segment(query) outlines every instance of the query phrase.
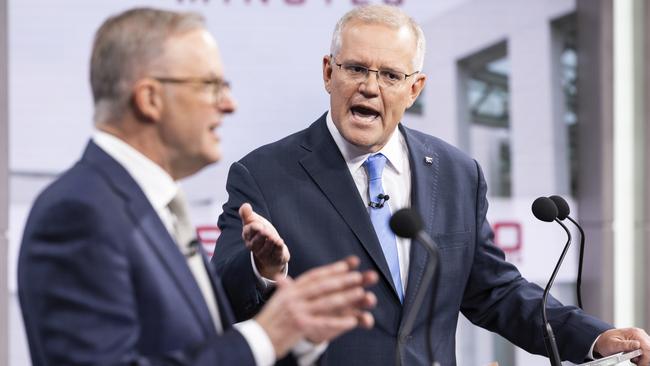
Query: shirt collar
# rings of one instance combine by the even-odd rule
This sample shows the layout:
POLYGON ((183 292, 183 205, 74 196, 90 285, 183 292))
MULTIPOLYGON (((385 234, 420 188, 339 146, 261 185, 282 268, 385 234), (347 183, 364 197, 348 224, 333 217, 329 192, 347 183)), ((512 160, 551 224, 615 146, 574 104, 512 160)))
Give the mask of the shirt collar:
POLYGON ((140 187, 151 204, 157 211, 166 207, 178 192, 179 186, 166 171, 143 154, 118 137, 102 131, 96 130, 93 134, 92 140, 103 150, 110 156, 123 166, 140 187))
MULTIPOLYGON (((366 152, 349 142, 344 138, 336 127, 331 116, 331 111, 328 111, 326 118, 328 129, 347 164, 350 171, 355 172, 360 169, 368 157, 373 154, 366 152)), ((407 153, 406 142, 398 128, 395 128, 387 143, 378 153, 382 153, 387 159, 389 163, 398 174, 404 173, 404 164, 408 163, 408 159, 404 159, 405 154, 407 153)))

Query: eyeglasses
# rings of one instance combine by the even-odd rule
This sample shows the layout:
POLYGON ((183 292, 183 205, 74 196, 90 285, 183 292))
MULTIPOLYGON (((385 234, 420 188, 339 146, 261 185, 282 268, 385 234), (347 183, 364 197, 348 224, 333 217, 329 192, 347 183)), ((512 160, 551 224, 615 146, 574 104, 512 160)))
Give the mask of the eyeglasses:
POLYGON ((350 79, 357 82, 361 82, 366 80, 371 72, 376 73, 378 82, 381 87, 391 87, 399 85, 411 76, 412 76, 420 72, 418 71, 408 74, 402 72, 386 69, 374 70, 361 65, 350 63, 336 63, 332 57, 334 64, 339 67, 339 69, 344 71, 344 75, 350 79))
POLYGON ((183 78, 161 77, 153 77, 153 79, 158 81, 162 83, 183 84, 201 84, 210 89, 213 100, 218 101, 224 95, 224 91, 230 90, 231 86, 230 82, 226 80, 218 78, 183 78))

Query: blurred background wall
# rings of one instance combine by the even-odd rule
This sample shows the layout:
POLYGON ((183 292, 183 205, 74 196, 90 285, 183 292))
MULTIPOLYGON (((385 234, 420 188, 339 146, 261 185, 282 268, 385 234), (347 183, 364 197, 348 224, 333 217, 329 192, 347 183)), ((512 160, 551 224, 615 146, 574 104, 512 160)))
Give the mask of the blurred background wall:
MULTIPOLYGON (((330 36, 337 18, 360 3, 385 3, 399 6, 423 25, 428 44, 424 69, 429 81, 417 104, 406 113, 403 123, 440 137, 466 151, 481 163, 489 185, 490 210, 488 216, 495 230, 496 242, 529 280, 544 285, 566 240, 558 225, 537 222, 530 213, 530 202, 540 195, 562 194, 571 204, 572 216, 582 222, 588 235, 582 299, 588 311, 620 326, 650 326, 646 264, 650 259, 645 243, 650 232, 648 209, 650 202, 647 162, 649 80, 647 22, 650 11, 644 0, 161 0, 154 1, 0 0, 0 269, 0 348, 0 365, 28 365, 29 357, 16 295, 16 261, 24 222, 35 196, 78 158, 92 130, 92 104, 88 78, 88 63, 94 31, 107 16, 137 5, 201 12, 218 40, 239 109, 221 128, 224 160, 183 182, 188 193, 193 219, 209 251, 218 235, 216 220, 227 197, 224 189, 228 165, 255 148, 305 127, 328 109, 328 98, 322 85, 321 60, 329 52, 330 36)), ((549 361, 516 348, 497 335, 478 329, 462 318, 457 336, 459 366, 477 366, 496 360, 502 365, 546 365, 549 361)), ((574 244, 552 292, 565 303, 574 304, 578 253, 574 244)))

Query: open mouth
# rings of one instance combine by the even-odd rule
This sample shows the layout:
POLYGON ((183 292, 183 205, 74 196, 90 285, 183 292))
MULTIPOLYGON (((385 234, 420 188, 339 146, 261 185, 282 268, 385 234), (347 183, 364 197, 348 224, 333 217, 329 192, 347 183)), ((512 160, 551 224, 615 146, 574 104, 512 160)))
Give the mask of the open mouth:
POLYGON ((371 107, 360 105, 355 105, 350 108, 351 113, 356 117, 362 120, 371 121, 380 116, 380 112, 376 110, 371 107))
POLYGON ((210 126, 209 125, 209 130, 213 135, 214 137, 218 139, 219 137, 217 133, 219 131, 217 131, 220 124, 215 124, 210 126))

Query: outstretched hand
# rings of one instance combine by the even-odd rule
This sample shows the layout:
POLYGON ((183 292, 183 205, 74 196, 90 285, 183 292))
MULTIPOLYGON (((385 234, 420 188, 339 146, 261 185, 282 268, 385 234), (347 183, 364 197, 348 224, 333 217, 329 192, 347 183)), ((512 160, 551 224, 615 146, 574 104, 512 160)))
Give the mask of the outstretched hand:
POLYGON ((289 261, 290 255, 288 248, 276 230, 270 222, 263 217, 254 212, 250 204, 244 203, 239 209, 239 214, 241 218, 243 227, 242 232, 242 238, 246 246, 253 254, 256 266, 261 276, 272 280, 276 275, 284 272, 285 267, 289 261))
POLYGON ((267 333, 274 347, 277 357, 281 357, 301 339, 305 338, 315 343, 331 340, 345 332, 359 326, 369 328, 374 325, 374 318, 367 309, 374 307, 377 301, 374 294, 363 289, 377 282, 378 278, 376 271, 369 271, 362 273, 355 270, 359 264, 358 257, 349 257, 335 263, 310 270, 294 280, 280 275, 275 278, 278 285, 276 292, 255 319, 267 333))
POLYGON ((620 329, 611 329, 602 333, 595 344, 594 351, 603 356, 607 356, 621 352, 628 352, 640 349, 643 351, 642 355, 632 359, 633 363, 644 366, 650 364, 650 337, 643 329, 637 328, 622 328, 620 329))

